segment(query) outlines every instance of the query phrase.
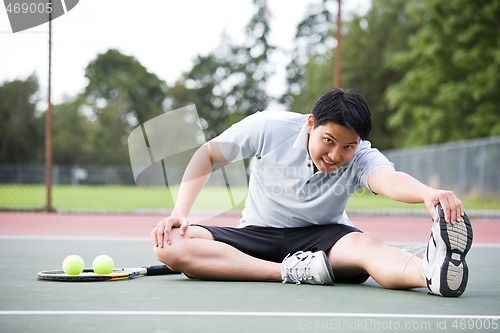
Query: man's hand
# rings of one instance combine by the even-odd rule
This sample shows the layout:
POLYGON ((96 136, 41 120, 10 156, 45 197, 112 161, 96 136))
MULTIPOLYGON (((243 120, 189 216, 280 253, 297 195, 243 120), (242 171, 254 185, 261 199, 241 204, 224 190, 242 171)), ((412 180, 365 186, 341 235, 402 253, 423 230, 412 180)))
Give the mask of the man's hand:
POLYGON ((170 236, 171 230, 175 227, 180 228, 179 232, 181 236, 184 236, 187 229, 190 223, 187 218, 175 215, 172 215, 168 217, 161 220, 151 233, 151 238, 153 246, 158 247, 164 247, 164 244, 171 245, 172 242, 170 236))
POLYGON ((462 202, 458 198, 452 191, 448 191, 431 189, 424 197, 424 202, 431 216, 436 223, 440 219, 436 211, 436 207, 440 202, 445 216, 445 222, 455 224, 455 222, 462 220, 462 216, 465 214, 462 202))

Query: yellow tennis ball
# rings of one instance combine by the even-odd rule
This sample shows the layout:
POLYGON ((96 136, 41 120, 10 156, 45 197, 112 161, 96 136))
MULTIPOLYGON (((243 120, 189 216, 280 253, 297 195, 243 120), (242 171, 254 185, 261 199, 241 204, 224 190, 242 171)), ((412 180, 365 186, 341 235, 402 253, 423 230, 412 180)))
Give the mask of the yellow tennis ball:
POLYGON ((93 262, 93 266, 92 266, 95 273, 100 274, 109 274, 113 271, 114 265, 112 258, 106 255, 100 255, 95 258, 93 262))
POLYGON ((71 275, 78 275, 83 271, 84 267, 84 262, 82 258, 80 256, 76 255, 69 255, 64 259, 63 264, 63 270, 66 274, 71 275))

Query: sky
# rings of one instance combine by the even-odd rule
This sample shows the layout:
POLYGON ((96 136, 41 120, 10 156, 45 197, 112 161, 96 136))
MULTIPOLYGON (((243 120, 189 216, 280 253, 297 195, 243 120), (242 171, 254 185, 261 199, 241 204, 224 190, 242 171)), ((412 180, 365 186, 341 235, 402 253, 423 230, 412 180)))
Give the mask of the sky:
MULTIPOLYGON (((87 82, 84 76, 85 67, 100 54, 111 48, 118 49, 122 54, 134 56, 146 69, 171 85, 185 72, 189 70, 196 56, 207 54, 219 46, 223 32, 228 34, 234 43, 239 44, 244 41, 244 28, 255 11, 251 0, 80 0, 76 7, 52 22, 52 103, 57 104, 71 99, 84 89, 87 82)), ((17 33, 12 32, 5 7, 0 3, 0 83, 17 79, 23 80, 35 72, 41 86, 39 97, 42 101, 47 99, 48 65, 48 23, 17 33)), ((304 17, 308 4, 316 3, 320 0, 267 0, 271 27, 270 42, 284 50, 292 50, 296 26, 304 17)), ((285 67, 289 60, 285 54, 276 54, 272 60, 277 73, 267 84, 271 94, 278 95, 285 90, 285 67)), ((342 7, 344 18, 352 12, 363 14, 369 9, 371 0, 343 0, 342 7)))

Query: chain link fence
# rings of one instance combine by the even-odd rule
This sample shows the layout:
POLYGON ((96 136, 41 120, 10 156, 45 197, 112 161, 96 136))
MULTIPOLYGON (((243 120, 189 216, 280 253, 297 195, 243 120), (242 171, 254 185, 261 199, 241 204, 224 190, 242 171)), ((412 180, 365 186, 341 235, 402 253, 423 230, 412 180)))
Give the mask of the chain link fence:
MULTIPOLYGON (((494 199, 500 198, 500 137, 489 138, 426 146, 407 149, 390 150, 382 152, 395 164, 396 169, 408 173, 424 183, 437 188, 452 190, 460 196, 494 199)), ((137 186, 130 166, 114 166, 92 165, 79 166, 71 165, 55 165, 53 169, 53 185, 78 186, 82 185, 103 187, 110 186, 137 186)), ((10 208, 7 199, 15 194, 15 189, 30 186, 38 187, 37 202, 43 202, 43 185, 45 181, 45 166, 41 164, 0 164, 0 210, 19 209, 19 206, 10 208)), ((18 198, 21 207, 31 209, 29 198, 18 198)), ((182 177, 183 170, 167 170, 166 174, 182 177)), ((211 181, 208 186, 226 186, 222 183, 215 183, 211 181)), ((235 184, 240 187, 247 184, 235 184)))
MULTIPOLYGON (((109 185, 135 185, 133 175, 130 166, 113 166, 91 165, 80 166, 68 165, 53 165, 53 185, 100 185, 104 186, 109 185)), ((45 184, 45 165, 39 164, 0 164, 0 184, 31 184, 45 184)))
POLYGON ((397 170, 407 173, 424 183, 436 188, 452 190, 460 196, 467 196, 481 198, 500 198, 500 136, 488 138, 433 145, 404 149, 385 151, 385 156, 394 163, 397 170))
MULTIPOLYGON (((64 165, 53 165, 53 185, 71 185, 76 186, 80 185, 101 186, 137 186, 130 166, 113 166, 91 165, 80 166, 64 165)), ((45 165, 39 164, 0 164, 0 185, 43 185, 45 182, 45 165)), ((166 182, 154 178, 152 183, 148 185, 140 185, 147 187, 159 187, 166 186, 168 181, 174 181, 170 185, 178 185, 183 176, 184 170, 166 167, 165 174, 168 175, 166 182)), ((226 175, 232 180, 232 184, 239 186, 246 186, 247 179, 239 177, 238 171, 230 168, 225 168, 226 175)), ((213 177, 208 180, 207 186, 226 186, 226 183, 220 179, 216 179, 213 177)), ((8 194, 3 192, 0 196, 8 194)))

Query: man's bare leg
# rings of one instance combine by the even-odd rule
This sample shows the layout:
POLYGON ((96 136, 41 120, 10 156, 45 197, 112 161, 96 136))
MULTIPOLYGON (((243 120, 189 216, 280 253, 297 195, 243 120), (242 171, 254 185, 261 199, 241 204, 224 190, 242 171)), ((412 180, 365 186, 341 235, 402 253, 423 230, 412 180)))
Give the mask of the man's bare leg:
POLYGON ((207 229, 197 226, 189 226, 185 235, 180 236, 178 227, 173 229, 171 234, 172 244, 170 245, 165 244, 164 247, 155 247, 155 253, 158 259, 172 269, 184 273, 190 277, 209 280, 237 280, 260 281, 281 281, 281 264, 255 258, 246 254, 227 244, 220 242, 214 240, 212 235, 207 229))
POLYGON ((338 276, 351 276, 363 273, 368 273, 371 277, 385 288, 394 289, 406 289, 426 287, 425 279, 422 274, 422 262, 420 258, 414 257, 410 259, 411 255, 397 248, 386 245, 373 235, 366 233, 359 233, 355 232, 346 235, 339 240, 327 254, 335 275, 338 276))

